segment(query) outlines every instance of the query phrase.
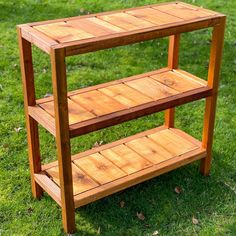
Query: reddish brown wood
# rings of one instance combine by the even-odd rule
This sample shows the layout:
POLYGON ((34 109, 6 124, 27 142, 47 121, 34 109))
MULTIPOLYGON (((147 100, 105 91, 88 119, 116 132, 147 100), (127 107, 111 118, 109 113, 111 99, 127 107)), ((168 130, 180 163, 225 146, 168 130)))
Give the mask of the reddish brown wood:
POLYGON ((41 172, 41 164, 40 155, 39 142, 38 127, 38 123, 28 115, 28 106, 32 106, 36 105, 35 96, 34 75, 32 57, 31 43, 26 40, 22 37, 20 28, 18 28, 18 40, 20 52, 21 71, 22 77, 23 88, 24 96, 24 104, 26 123, 27 130, 28 150, 29 162, 30 166, 31 182, 33 196, 36 198, 40 198, 43 192, 41 187, 37 184, 34 178, 34 174, 41 172))
POLYGON ((54 99, 55 118, 56 126, 56 133, 57 153, 59 169, 59 175, 61 191, 61 195, 62 215, 64 230, 68 233, 73 233, 75 230, 75 215, 74 208, 73 189, 72 178, 71 155, 70 145, 69 128, 68 110, 67 97, 66 69, 65 60, 65 49, 60 49, 58 50, 52 50, 51 54, 52 72, 53 91, 54 99))
MULTIPOLYGON (((176 34, 178 35, 173 35, 169 37, 169 41, 168 60, 168 67, 171 69, 177 69, 178 67, 179 53, 180 35, 181 34, 176 34)), ((175 108, 171 108, 165 111, 165 125, 168 127, 173 128, 174 126, 175 112, 175 108)))
POLYGON ((212 88, 213 92, 212 96, 207 98, 206 101, 203 132, 202 143, 203 148, 206 148, 207 154, 205 158, 201 162, 200 170, 203 175, 209 175, 210 171, 211 162, 212 156, 212 149, 214 129, 214 125, 216 109, 217 95, 218 88, 220 75, 220 68, 222 57, 223 46, 224 40, 224 35, 226 19, 225 17, 221 19, 221 23, 213 28, 212 41, 211 47, 210 60, 208 74, 208 86, 212 88))

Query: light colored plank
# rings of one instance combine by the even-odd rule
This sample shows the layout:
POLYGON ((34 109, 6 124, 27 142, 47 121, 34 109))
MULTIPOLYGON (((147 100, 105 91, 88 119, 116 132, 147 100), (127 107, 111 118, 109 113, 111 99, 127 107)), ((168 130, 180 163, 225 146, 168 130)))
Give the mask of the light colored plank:
POLYGON ((175 90, 168 87, 149 77, 139 79, 130 81, 125 83, 126 84, 131 87, 137 90, 147 96, 155 100, 160 99, 173 95, 178 94, 178 91, 175 90))
POLYGON ((152 8, 144 8, 142 9, 138 9, 130 11, 126 11, 126 13, 127 13, 141 19, 143 19, 150 22, 155 24, 156 25, 160 25, 172 23, 176 22, 183 21, 183 20, 179 18, 165 13, 152 8))
MULTIPOLYGON (((83 192, 91 189, 95 187, 100 186, 88 176, 74 164, 72 164, 72 170, 73 188, 73 194, 76 195, 83 192)), ((60 186, 59 175, 58 170, 58 166, 56 166, 46 170, 47 173, 58 186, 60 186)))
POLYGON ((108 23, 108 22, 102 20, 95 17, 90 17, 92 18, 85 18, 74 20, 67 21, 67 23, 77 29, 82 30, 96 36, 100 36, 117 33, 120 32, 124 32, 124 30, 120 28, 108 23))
POLYGON ((165 130, 164 130, 154 134, 148 135, 148 137, 160 146, 161 146, 166 149, 170 153, 174 156, 177 156, 187 152, 195 149, 198 147, 197 145, 192 143, 168 129, 167 129, 165 130))
POLYGON ((151 166, 152 165, 150 162, 143 158, 131 149, 126 146, 127 145, 122 144, 114 147, 110 149, 107 149, 100 152, 104 156, 125 172, 128 174, 132 174, 133 173, 151 166))
POLYGON ((171 71, 163 74, 159 74, 153 75, 150 77, 165 85, 180 92, 184 92, 199 88, 204 86, 199 83, 187 78, 186 76, 180 76, 180 74, 175 73, 171 71))
POLYGON ((95 153, 85 157, 75 160, 74 161, 75 164, 87 174, 97 182, 100 184, 104 184, 122 177, 126 176, 126 173, 116 166, 114 164, 98 153, 95 153))
POLYGON ((132 107, 135 106, 149 102, 150 102, 153 100, 139 92, 124 84, 117 84, 119 85, 115 85, 106 87, 98 90, 100 91, 108 96, 113 98, 115 100, 128 107, 132 107))
POLYGON ((72 27, 72 26, 67 24, 64 22, 60 22, 56 23, 51 23, 51 24, 35 26, 34 28, 41 32, 42 32, 48 36, 61 43, 75 41, 75 40, 79 40, 86 39, 94 37, 94 35, 88 33, 82 30, 77 29, 72 27))
POLYGON ((80 206, 84 205, 99 199, 137 184, 145 181, 172 170, 188 164, 194 161, 198 160, 202 158, 206 155, 206 150, 199 148, 192 151, 160 163, 158 165, 154 165, 150 167, 127 176, 106 184, 99 187, 75 196, 75 206, 76 208, 80 206))
POLYGON ((71 100, 77 102, 75 103, 80 104, 84 107, 90 112, 99 116, 107 114, 118 111, 124 109, 128 108, 127 107, 109 97, 102 93, 96 90, 92 91, 91 91, 75 95, 70 97, 71 100))
POLYGON ((154 6, 153 8, 158 10, 180 18, 186 20, 188 20, 196 18, 210 16, 210 14, 206 12, 201 11, 197 8, 191 8, 185 5, 183 5, 179 3, 173 3, 166 5, 154 6))
POLYGON ((112 14, 99 16, 97 17, 112 24, 118 27, 128 30, 128 31, 141 29, 144 28, 155 26, 155 25, 150 22, 140 19, 128 14, 124 13, 114 13, 116 14, 112 14))
POLYGON ((41 186, 43 190, 47 192, 58 204, 60 207, 61 205, 61 192, 59 187, 47 176, 45 172, 40 172, 42 173, 34 174, 34 178, 37 183, 41 186))
POLYGON ((170 151, 161 146, 156 143, 150 139, 146 137, 141 137, 143 138, 139 138, 126 143, 127 146, 136 152, 140 155, 154 164, 157 164, 168 159, 173 157, 174 155, 169 152, 170 151))
MULTIPOLYGON (((73 101, 69 99, 68 100, 69 120, 69 124, 73 124, 86 120, 88 120, 95 117, 95 115, 88 111, 78 104, 73 101)), ((39 103, 40 107, 41 107, 52 116, 54 117, 54 102, 52 101, 53 102, 48 102, 40 104, 39 103)))

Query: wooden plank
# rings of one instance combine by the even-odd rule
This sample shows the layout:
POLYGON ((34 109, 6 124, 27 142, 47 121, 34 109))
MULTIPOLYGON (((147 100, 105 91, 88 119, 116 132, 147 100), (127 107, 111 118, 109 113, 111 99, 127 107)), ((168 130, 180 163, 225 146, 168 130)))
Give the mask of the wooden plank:
POLYGON ((188 164, 192 162, 200 159, 204 157, 206 153, 204 149, 199 148, 187 153, 182 155, 165 161, 151 167, 147 168, 143 170, 111 182, 106 184, 99 187, 75 196, 74 198, 75 202, 75 206, 76 208, 89 203, 127 188, 155 177, 164 173, 168 172, 172 170, 188 164))
POLYGON ((190 20, 196 18, 210 16, 212 15, 206 12, 202 11, 201 11, 197 8, 191 8, 185 5, 183 5, 180 3, 173 3, 171 4, 158 6, 154 6, 153 8, 158 10, 180 18, 186 20, 190 20))
POLYGON ((168 24, 150 27, 132 31, 128 31, 121 33, 104 36, 98 38, 94 38, 83 40, 79 40, 72 42, 66 43, 62 43, 58 46, 53 46, 54 49, 59 48, 66 48, 66 56, 69 56, 106 49, 135 43, 143 41, 151 40, 185 32, 188 32, 200 29, 211 27, 219 23, 220 19, 223 15, 222 15, 217 15, 213 17, 204 17, 200 19, 196 18, 192 20, 168 24))
POLYGON ((41 125, 45 128, 54 136, 56 135, 55 123, 55 119, 50 115, 42 109, 40 107, 36 106, 29 106, 28 109, 28 114, 41 125))
POLYGON ((101 20, 95 17, 90 17, 92 18, 84 18, 75 20, 71 20, 67 21, 67 24, 72 26, 77 29, 82 30, 91 34, 98 37, 100 36, 117 33, 120 32, 124 32, 124 30, 120 28, 108 23, 108 22, 101 20))
POLYGON ((126 85, 122 83, 123 84, 119 84, 106 87, 98 90, 103 93, 127 107, 131 107, 135 106, 149 102, 150 102, 153 100, 148 97, 126 85))
POLYGON ((148 160, 154 164, 157 164, 161 162, 171 158, 175 156, 168 150, 166 148, 159 145, 151 139, 150 139, 146 137, 141 137, 143 138, 136 139, 126 143, 127 146, 139 154, 143 157, 148 160))
POLYGON ((61 195, 60 188, 47 176, 45 172, 40 172, 42 173, 34 174, 35 181, 41 186, 42 190, 43 189, 57 202, 60 207, 61 205, 61 195))
MULTIPOLYGON (((72 170, 73 188, 73 194, 76 195, 85 191, 90 190, 95 187, 100 186, 95 182, 81 170, 74 164, 72 164, 72 170)), ((47 173, 58 186, 60 186, 59 173, 59 171, 58 166, 56 166, 46 170, 47 173)))
POLYGON ((75 124, 70 126, 70 137, 75 137, 82 134, 88 133, 92 131, 107 127, 124 122, 130 120, 157 112, 162 111, 169 108, 184 104, 189 102, 198 100, 202 98, 210 96, 212 94, 212 90, 208 86, 204 87, 182 93, 181 93, 151 102, 138 106, 127 109, 122 110, 112 113, 106 115, 100 116, 96 118, 96 123, 92 119, 75 124))
POLYGON ((146 168, 151 166, 152 164, 148 161, 132 150, 125 145, 121 144, 112 148, 101 151, 100 153, 109 160, 125 172, 125 173, 130 174, 146 168))
POLYGON ((170 152, 172 156, 177 156, 187 152, 195 149, 199 147, 198 146, 186 140, 182 137, 180 136, 168 129, 167 129, 157 133, 148 135, 148 137, 160 146, 168 150, 169 154, 170 152))
POLYGON ((60 43, 67 42, 69 42, 77 40, 85 39, 94 37, 95 36, 91 34, 73 27, 70 25, 64 22, 59 22, 57 23, 53 23, 45 25, 35 26, 34 28, 50 37, 60 43))
POLYGON ((74 163, 88 175, 100 184, 104 184, 122 177, 126 176, 125 172, 124 172, 119 168, 116 166, 111 162, 98 153, 96 153, 89 156, 82 158, 74 160, 74 163))
POLYGON ((220 73, 220 68, 222 59, 222 55, 224 42, 224 34, 225 30, 226 18, 222 18, 221 23, 214 27, 212 35, 212 42, 211 46, 210 59, 208 73, 208 86, 213 89, 214 94, 206 99, 205 111, 204 118, 204 122, 202 140, 202 144, 203 148, 206 148, 207 152, 206 158, 201 161, 200 170, 203 175, 209 175, 210 171, 211 162, 212 156, 212 149, 213 141, 214 127, 216 108, 217 98, 217 94, 219 85, 220 73))
POLYGON ((127 82, 125 84, 133 88, 147 96, 155 100, 164 98, 168 97, 172 95, 178 94, 179 93, 175 90, 164 85, 149 77, 145 77, 147 78, 143 78, 127 82))
MULTIPOLYGON (((95 117, 95 115, 88 111, 84 108, 70 99, 68 99, 68 103, 69 119, 69 123, 70 125, 73 124, 86 120, 88 120, 95 117)), ((48 113, 52 116, 54 117, 54 102, 52 101, 50 102, 48 102, 40 104, 38 105, 41 107, 48 113)))
POLYGON ((78 104, 83 105, 81 106, 86 107, 87 110, 92 113, 99 116, 111 113, 124 109, 128 108, 127 107, 109 97, 102 93, 96 90, 94 91, 86 92, 84 93, 75 95, 70 97, 70 99, 78 104))
POLYGON ((30 166, 31 184, 32 193, 35 198, 40 198, 43 192, 41 187, 35 182, 34 175, 35 173, 39 173, 41 170, 41 165, 40 152, 39 143, 38 124, 28 113, 28 107, 36 104, 35 96, 34 75, 32 58, 32 54, 31 43, 22 38, 21 31, 18 27, 18 40, 20 56, 21 72, 23 86, 24 100, 24 107, 26 124, 27 132, 28 152, 29 164, 30 166))
POLYGON ((75 230, 75 220, 74 205, 73 190, 72 179, 71 156, 70 144, 69 129, 68 109, 67 98, 67 84, 66 77, 65 54, 65 49, 60 49, 58 50, 52 50, 51 53, 52 80, 53 86, 53 91, 55 110, 56 137, 57 151, 57 155, 59 167, 59 173, 61 193, 62 216, 63 226, 66 233, 73 233, 75 230))
POLYGON ((198 88, 203 87, 203 85, 190 79, 189 79, 185 76, 181 76, 171 71, 162 75, 159 74, 153 75, 150 77, 161 83, 167 86, 180 92, 184 92, 192 90, 198 88))
POLYGON ((143 9, 139 9, 130 11, 126 11, 126 13, 127 13, 141 19, 143 19, 150 22, 155 24, 156 25, 160 25, 172 23, 176 22, 183 21, 183 19, 170 15, 152 8, 141 8, 143 9))
MULTIPOLYGON (((120 84, 129 81, 134 80, 139 78, 143 78, 157 73, 163 73, 169 71, 169 68, 162 68, 160 69, 140 74, 121 79, 115 80, 108 82, 87 87, 78 89, 73 91, 68 92, 68 96, 71 96, 82 93, 95 90, 99 90, 99 89, 114 85, 120 84)), ((39 104, 50 101, 53 101, 53 96, 48 96, 50 97, 42 98, 36 100, 37 104, 39 104)))
POLYGON ((136 30, 149 27, 155 26, 153 23, 140 19, 128 14, 124 13, 114 13, 116 14, 112 14, 106 15, 98 16, 98 18, 108 22, 120 28, 122 28, 128 31, 136 30))

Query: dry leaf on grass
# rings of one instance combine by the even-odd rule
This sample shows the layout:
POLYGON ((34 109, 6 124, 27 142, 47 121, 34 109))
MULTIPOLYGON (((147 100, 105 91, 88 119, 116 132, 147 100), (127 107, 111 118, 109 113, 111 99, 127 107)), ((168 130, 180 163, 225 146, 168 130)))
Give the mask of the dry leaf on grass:
POLYGON ((103 143, 102 139, 101 141, 98 142, 98 141, 95 142, 93 146, 93 148, 95 148, 101 146, 103 143))
POLYGON ((153 232, 152 236, 156 236, 160 234, 159 233, 157 230, 153 232))
POLYGON ((192 219, 192 223, 196 225, 199 224, 199 220, 197 219, 193 216, 192 219))
POLYGON ((174 191, 178 194, 180 194, 182 191, 182 189, 178 186, 177 185, 174 189, 174 191))
POLYGON ((18 133, 22 128, 23 127, 18 127, 16 128, 13 129, 18 133))
POLYGON ((141 221, 145 220, 145 217, 143 213, 141 212, 137 212, 137 215, 138 219, 143 220, 141 221))
POLYGON ((123 208, 124 208, 125 204, 125 202, 124 201, 120 201, 120 207, 123 208))

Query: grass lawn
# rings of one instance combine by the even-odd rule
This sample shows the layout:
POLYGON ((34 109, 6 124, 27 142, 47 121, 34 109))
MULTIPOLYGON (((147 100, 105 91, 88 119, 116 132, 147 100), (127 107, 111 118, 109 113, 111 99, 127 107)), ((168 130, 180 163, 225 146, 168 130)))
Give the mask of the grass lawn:
MULTIPOLYGON (((160 235, 236 235, 236 29, 236 0, 225 1, 221 0, 189 0, 188 2, 224 13, 228 16, 217 114, 216 120, 211 177, 202 177, 198 171, 199 162, 194 163, 88 205, 76 210, 77 235, 117 235, 121 236, 130 235, 151 235, 157 230, 160 235), (145 220, 141 222, 136 215, 140 210, 144 214, 145 220), (183 190, 178 195, 174 190, 177 185, 183 190), (199 220, 198 225, 192 222, 193 217, 199 220), (124 200, 125 206, 121 208, 119 202, 124 200)), ((23 23, 110 10, 154 3, 158 0, 118 0, 114 1, 98 0, 70 0, 66 1, 18 0, 10 1, 0 0, 0 143, 0 235, 64 235, 61 222, 61 210, 57 205, 47 194, 39 201, 32 199, 28 163, 26 133, 23 109, 23 100, 16 30, 16 25, 23 23)), ((85 87, 160 68, 166 65, 167 53, 167 39, 161 39, 68 58, 68 85, 70 90, 81 87, 85 87)), ((72 140, 72 152, 76 153, 91 148, 96 141, 106 143, 161 125, 163 121, 163 113, 158 113, 86 135, 72 140)), ((181 39, 180 64, 181 68, 186 70, 206 79, 209 52, 210 30, 202 30, 198 32, 183 35, 181 39)), ((197 138, 201 139, 204 105, 204 101, 198 101, 177 108, 176 126, 184 130, 197 138)), ((42 97, 47 93, 52 93, 51 86, 51 73, 49 57, 35 47, 33 51, 34 56, 37 97, 42 97)), ((43 162, 48 162, 55 159, 55 141, 49 133, 40 127, 41 154, 43 162)))

